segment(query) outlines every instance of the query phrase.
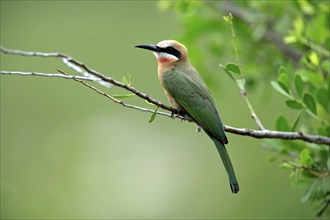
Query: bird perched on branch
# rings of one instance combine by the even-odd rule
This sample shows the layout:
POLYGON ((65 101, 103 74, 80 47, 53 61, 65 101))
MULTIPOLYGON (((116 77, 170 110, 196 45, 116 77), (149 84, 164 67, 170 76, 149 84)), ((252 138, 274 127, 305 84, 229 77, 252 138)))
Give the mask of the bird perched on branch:
POLYGON ((185 46, 178 42, 173 40, 163 40, 156 45, 148 44, 137 45, 136 47, 152 51, 155 55, 158 61, 158 77, 165 91, 165 93, 171 105, 179 112, 191 116, 194 120, 206 133, 214 142, 222 160, 228 175, 232 192, 236 194, 239 190, 239 187, 232 164, 225 146, 228 142, 222 123, 208 87, 193 66, 189 63, 187 50, 185 46))

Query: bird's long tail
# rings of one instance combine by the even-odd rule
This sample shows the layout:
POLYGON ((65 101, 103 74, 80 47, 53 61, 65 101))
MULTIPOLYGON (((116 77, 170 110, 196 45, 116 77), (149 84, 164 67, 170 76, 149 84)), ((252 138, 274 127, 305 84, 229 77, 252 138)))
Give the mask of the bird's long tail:
POLYGON ((225 168, 227 172, 229 178, 230 184, 231 189, 233 193, 237 193, 239 191, 239 187, 231 161, 227 151, 226 148, 223 143, 214 138, 212 138, 216 146, 222 160, 225 168))

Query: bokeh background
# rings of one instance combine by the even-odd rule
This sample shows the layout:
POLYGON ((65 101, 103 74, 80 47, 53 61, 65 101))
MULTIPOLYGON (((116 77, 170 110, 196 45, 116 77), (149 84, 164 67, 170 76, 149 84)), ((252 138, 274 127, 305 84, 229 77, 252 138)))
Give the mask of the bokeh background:
MULTIPOLYGON (((242 189, 236 196, 231 193, 222 163, 213 144, 203 132, 196 134, 194 124, 159 116, 152 123, 148 123, 150 114, 122 107, 71 80, 52 78, 9 76, 1 76, 1 219, 73 218, 77 219, 146 218, 198 218, 240 219, 244 218, 263 219, 312 218, 308 205, 300 202, 300 192, 290 186, 287 171, 278 168, 278 162, 271 162, 272 153, 261 148, 262 141, 237 135, 227 134, 230 141, 228 148, 242 189)), ((160 12, 155 1, 1 1, 1 45, 8 48, 32 51, 61 52, 74 57, 96 70, 119 80, 131 73, 133 77, 133 86, 166 104, 167 102, 156 73, 157 65, 153 54, 133 48, 135 44, 154 43, 166 39, 175 39, 182 31, 182 25, 174 12, 160 12)), ((248 111, 235 86, 230 79, 218 66, 213 66, 214 72, 207 74, 217 74, 219 88, 211 89, 225 124, 233 126, 255 128, 248 111)), ((1 70, 17 70, 55 73, 57 69, 67 70, 60 60, 1 54, 1 70)), ((274 119, 279 112, 291 114, 282 104, 283 98, 274 93, 265 98, 261 88, 249 92, 250 101, 267 128, 274 128, 274 119)), ((132 97, 124 101, 153 108, 138 98, 132 97)), ((106 91, 110 94, 121 94, 126 92, 116 88, 106 91)))

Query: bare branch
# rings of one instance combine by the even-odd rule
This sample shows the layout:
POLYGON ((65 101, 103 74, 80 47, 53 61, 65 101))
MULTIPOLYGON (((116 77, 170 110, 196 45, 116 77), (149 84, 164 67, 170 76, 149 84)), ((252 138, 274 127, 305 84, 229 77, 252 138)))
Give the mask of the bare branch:
POLYGON ((101 79, 88 77, 79 76, 65 75, 61 73, 49 73, 31 72, 13 71, 0 71, 0 74, 7 75, 15 75, 30 76, 34 76, 51 77, 56 77, 68 79, 73 79, 75 78, 80 80, 98 82, 102 81, 101 79))
POLYGON ((60 57, 64 58, 69 56, 60 53, 54 52, 48 53, 40 52, 30 51, 32 52, 27 51, 17 50, 8 49, 1 46, 0 47, 0 51, 7 54, 21 55, 24 56, 36 56, 48 58, 49 57, 60 57))
POLYGON ((225 126, 225 130, 230 133, 237 134, 245 136, 250 136, 256 138, 262 139, 263 138, 275 139, 296 140, 302 140, 306 142, 319 144, 323 144, 330 145, 330 138, 325 136, 313 135, 305 134, 301 132, 287 132, 268 130, 267 129, 261 130, 253 130, 246 128, 238 128, 227 126, 225 126))
POLYGON ((243 98, 244 99, 251 114, 252 119, 254 120, 257 126, 260 130, 266 130, 263 125, 261 121, 255 112, 247 96, 247 93, 244 91, 240 91, 240 93, 243 98))
MULTIPOLYGON (((69 75, 60 70, 59 73, 45 73, 33 72, 11 71, 0 71, 0 74, 30 76, 57 77, 67 79, 72 79, 80 83, 98 93, 106 97, 114 102, 123 106, 145 112, 154 113, 154 110, 128 104, 119 99, 117 99, 110 95, 85 82, 86 81, 90 81, 99 83, 102 82, 111 83, 111 84, 122 88, 133 93, 139 97, 163 109, 172 112, 170 113, 161 112, 157 111, 157 114, 173 118, 178 118, 187 121, 194 122, 191 118, 185 115, 179 115, 176 109, 163 104, 157 100, 152 98, 145 94, 130 86, 115 80, 96 71, 88 67, 84 64, 67 55, 58 53, 29 52, 17 50, 12 50, 0 47, 0 51, 4 53, 17 55, 46 57, 57 57, 63 59, 64 64, 65 64, 77 72, 86 76, 81 76, 69 75), (84 71, 89 74, 83 74, 84 71), (79 69, 75 67, 76 65, 79 69)), ((323 136, 305 134, 301 132, 286 132, 267 130, 260 123, 258 127, 262 130, 253 130, 246 128, 237 128, 229 126, 224 126, 225 130, 230 133, 257 138, 271 138, 291 140, 300 140, 311 143, 330 145, 330 138, 323 136)))

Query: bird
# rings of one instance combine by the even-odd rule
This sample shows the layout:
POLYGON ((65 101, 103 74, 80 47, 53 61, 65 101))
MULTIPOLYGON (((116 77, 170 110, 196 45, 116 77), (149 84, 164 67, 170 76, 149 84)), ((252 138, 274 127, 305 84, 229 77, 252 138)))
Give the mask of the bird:
POLYGON ((213 141, 222 160, 229 179, 230 186, 232 193, 237 193, 239 190, 239 185, 229 155, 225 146, 228 142, 223 125, 214 101, 206 84, 195 68, 191 65, 188 59, 188 50, 184 45, 174 40, 163 40, 156 44, 143 44, 137 45, 134 47, 152 51, 158 60, 158 77, 166 96, 172 107, 176 109, 181 114, 186 114, 192 118, 204 131, 213 141))

